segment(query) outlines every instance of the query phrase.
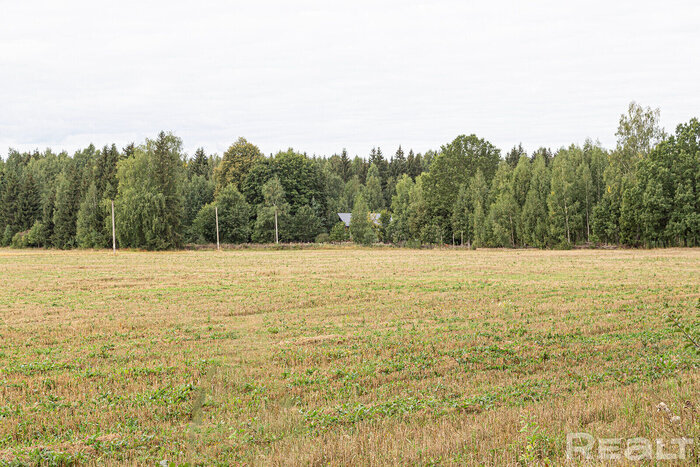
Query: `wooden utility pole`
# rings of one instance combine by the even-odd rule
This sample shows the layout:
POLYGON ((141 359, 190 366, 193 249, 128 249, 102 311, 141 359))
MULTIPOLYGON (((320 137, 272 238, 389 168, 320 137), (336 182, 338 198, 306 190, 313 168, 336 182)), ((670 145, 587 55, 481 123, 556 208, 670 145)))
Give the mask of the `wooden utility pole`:
POLYGON ((463 246, 464 245, 463 238, 463 231, 461 231, 461 239, 460 246, 463 246))
POLYGON ((113 199, 111 202, 111 207, 112 211, 111 215, 112 215, 112 234, 113 244, 113 254, 117 255, 116 254, 116 245, 115 224, 114 203, 113 199))
POLYGON ((275 240, 277 245, 279 243, 278 236, 278 224, 277 211, 277 207, 275 204, 275 240))
POLYGON ((216 229, 217 249, 218 250, 220 250, 219 231, 218 212, 218 206, 215 206, 215 211, 216 229))

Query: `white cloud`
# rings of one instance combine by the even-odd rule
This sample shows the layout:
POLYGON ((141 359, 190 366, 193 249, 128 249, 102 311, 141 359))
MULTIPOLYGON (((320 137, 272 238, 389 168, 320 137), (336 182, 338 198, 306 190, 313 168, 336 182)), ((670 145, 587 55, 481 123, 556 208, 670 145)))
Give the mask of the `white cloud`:
POLYGON ((153 136, 161 129, 174 130, 190 152, 198 146, 220 153, 239 136, 244 136, 269 153, 292 146, 308 153, 331 154, 346 146, 352 154, 366 155, 372 146, 380 145, 388 155, 400 144, 421 151, 437 147, 461 133, 476 133, 505 149, 521 141, 531 150, 541 145, 556 147, 592 137, 612 146, 617 119, 631 100, 662 109, 662 120, 668 128, 699 114, 700 51, 700 5, 690 1, 555 2, 373 1, 279 1, 117 2, 0 0, 0 147, 74 149, 88 144, 125 143, 153 136))

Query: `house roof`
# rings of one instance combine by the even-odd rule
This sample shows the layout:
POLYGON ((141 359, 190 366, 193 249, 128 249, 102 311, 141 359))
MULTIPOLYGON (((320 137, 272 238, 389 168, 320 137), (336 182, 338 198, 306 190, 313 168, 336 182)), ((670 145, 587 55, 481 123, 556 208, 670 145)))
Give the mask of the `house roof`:
MULTIPOLYGON (((344 223, 346 227, 349 227, 350 225, 352 214, 350 213, 337 213, 340 219, 344 223)), ((380 225, 381 215, 380 213, 369 213, 369 216, 373 223, 378 226, 380 225)))

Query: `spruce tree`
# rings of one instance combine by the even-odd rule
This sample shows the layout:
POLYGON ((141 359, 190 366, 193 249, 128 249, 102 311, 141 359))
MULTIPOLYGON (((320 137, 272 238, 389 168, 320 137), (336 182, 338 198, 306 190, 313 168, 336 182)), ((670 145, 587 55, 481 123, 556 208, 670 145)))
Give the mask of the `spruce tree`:
POLYGON ((102 209, 100 205, 96 183, 92 182, 88 189, 85 197, 81 203, 77 216, 76 233, 76 242, 79 247, 84 248, 98 248, 106 246, 106 237, 104 233, 104 225, 102 209))
POLYGON ((35 221, 39 219, 41 211, 41 197, 39 189, 31 172, 25 174, 23 183, 21 187, 18 205, 18 223, 19 229, 23 231, 31 228, 35 221))

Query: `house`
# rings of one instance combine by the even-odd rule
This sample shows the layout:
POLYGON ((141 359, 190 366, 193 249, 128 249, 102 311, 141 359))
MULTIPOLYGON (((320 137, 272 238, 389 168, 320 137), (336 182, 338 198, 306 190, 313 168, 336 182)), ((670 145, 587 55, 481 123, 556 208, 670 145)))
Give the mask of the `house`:
MULTIPOLYGON (((351 220, 352 214, 350 213, 337 213, 341 221, 345 224, 346 228, 349 228, 351 220)), ((380 220, 381 220, 381 213, 369 213, 369 217, 373 222, 375 226, 379 227, 381 224, 380 220)))

